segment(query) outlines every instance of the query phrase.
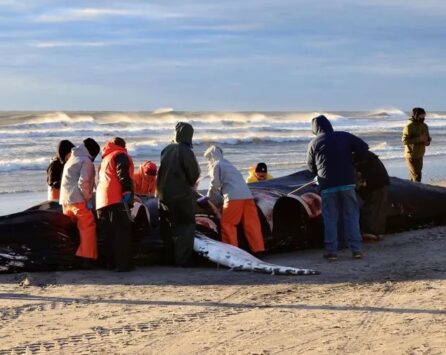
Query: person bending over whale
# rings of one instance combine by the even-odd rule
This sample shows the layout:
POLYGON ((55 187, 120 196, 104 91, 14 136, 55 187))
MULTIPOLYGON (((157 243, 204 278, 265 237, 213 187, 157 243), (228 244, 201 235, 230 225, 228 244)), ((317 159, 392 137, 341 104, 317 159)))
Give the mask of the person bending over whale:
POLYGON ((96 141, 90 138, 86 138, 80 146, 72 149, 72 154, 64 166, 61 185, 60 202, 63 208, 63 213, 76 222, 79 230, 80 238, 80 244, 75 255, 87 259, 84 265, 88 266, 88 261, 96 260, 98 256, 97 248, 96 229, 96 223, 92 212, 93 206, 91 199, 95 181, 95 170, 93 162, 99 153, 100 148, 96 141))
POLYGON ((329 120, 325 116, 321 115, 312 119, 312 130, 316 137, 309 143, 307 158, 308 169, 317 176, 318 182, 321 190, 322 204, 322 213, 324 224, 324 239, 326 251, 324 258, 331 260, 337 260, 338 240, 338 224, 342 224, 344 233, 351 249, 353 258, 360 260, 363 256, 361 250, 361 239, 359 207, 355 190, 356 177, 353 165, 353 153, 360 157, 368 151, 368 145, 361 139, 347 132, 335 132, 329 120))
POLYGON ((204 157, 209 161, 209 174, 211 178, 210 186, 207 195, 212 201, 215 196, 222 195, 224 200, 222 215, 220 220, 221 228, 221 237, 223 242, 238 246, 237 229, 237 225, 242 223, 245 235, 251 251, 254 253, 260 253, 265 251, 262 231, 256 205, 252 194, 239 171, 227 160, 223 156, 223 152, 221 148, 217 146, 211 146, 206 150, 204 157))
POLYGON ((71 149, 74 148, 74 144, 68 140, 61 140, 57 146, 56 155, 52 160, 47 169, 48 198, 49 201, 53 201, 58 202, 60 197, 60 190, 63 170, 65 162, 68 160, 71 154, 71 149))

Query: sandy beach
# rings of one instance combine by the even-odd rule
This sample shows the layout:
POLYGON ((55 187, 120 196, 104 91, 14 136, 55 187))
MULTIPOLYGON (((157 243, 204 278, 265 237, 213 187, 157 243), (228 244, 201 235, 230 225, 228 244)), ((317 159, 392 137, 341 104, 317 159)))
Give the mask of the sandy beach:
POLYGON ((444 260, 446 245, 446 226, 385 236, 385 241, 365 245, 366 258, 360 261, 352 260, 348 252, 342 252, 338 261, 333 264, 322 259, 320 250, 299 251, 268 256, 266 260, 276 263, 317 268, 322 275, 306 277, 288 277, 231 271, 216 267, 182 269, 163 267, 139 268, 130 274, 119 274, 101 270, 39 273, 30 274, 0 275, 0 293, 1 303, 0 354, 30 354, 38 353, 61 354, 81 353, 110 354, 183 354, 187 353, 234 354, 368 354, 374 353, 397 354, 443 354, 446 348, 446 266, 444 260))

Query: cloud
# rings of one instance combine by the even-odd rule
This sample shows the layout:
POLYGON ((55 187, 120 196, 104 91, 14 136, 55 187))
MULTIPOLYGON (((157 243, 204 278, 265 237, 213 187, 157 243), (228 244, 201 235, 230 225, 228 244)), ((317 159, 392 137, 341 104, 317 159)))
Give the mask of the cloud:
POLYGON ((28 44, 32 47, 37 48, 49 48, 70 47, 104 47, 113 45, 113 43, 111 42, 99 42, 101 41, 95 42, 94 41, 88 42, 81 42, 59 41, 51 41, 53 42, 47 41, 49 42, 37 42, 28 44))
POLYGON ((111 18, 114 17, 132 17, 152 19, 166 19, 183 17, 180 13, 164 10, 163 8, 156 6, 150 6, 142 9, 122 8, 70 8, 58 9, 38 15, 35 19, 36 22, 52 23, 74 22, 79 21, 92 21, 111 18))

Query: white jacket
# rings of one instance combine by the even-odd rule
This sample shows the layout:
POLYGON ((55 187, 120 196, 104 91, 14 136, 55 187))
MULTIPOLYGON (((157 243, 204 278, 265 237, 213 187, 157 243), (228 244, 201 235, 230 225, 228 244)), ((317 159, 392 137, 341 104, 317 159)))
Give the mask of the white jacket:
POLYGON ((209 189, 207 194, 209 198, 213 199, 220 194, 223 195, 224 201, 225 203, 232 200, 238 200, 253 199, 253 195, 244 180, 240 172, 227 160, 223 158, 223 153, 221 148, 217 146, 211 146, 205 152, 204 156, 209 162, 209 173, 211 180, 209 189))
POLYGON ((94 165, 91 159, 91 157, 86 147, 82 143, 79 147, 73 148, 71 156, 65 164, 63 170, 59 203, 62 205, 67 205, 84 202, 87 202, 91 199, 93 190, 95 183, 95 172, 94 165))

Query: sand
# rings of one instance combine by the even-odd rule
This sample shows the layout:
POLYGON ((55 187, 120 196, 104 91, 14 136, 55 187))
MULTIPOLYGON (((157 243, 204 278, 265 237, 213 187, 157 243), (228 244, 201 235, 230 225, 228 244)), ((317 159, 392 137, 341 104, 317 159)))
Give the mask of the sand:
POLYGON ((329 262, 322 259, 320 250, 298 251, 272 255, 264 258, 272 262, 304 267, 314 267, 323 273, 318 276, 278 276, 239 272, 213 267, 182 268, 156 267, 140 268, 129 274, 119 274, 102 270, 34 273, 27 278, 24 274, 0 275, 0 354, 42 353, 59 354, 305 354, 446 354, 446 226, 386 236, 382 242, 365 245, 366 259, 352 260, 348 251, 341 252, 338 262, 329 262))

